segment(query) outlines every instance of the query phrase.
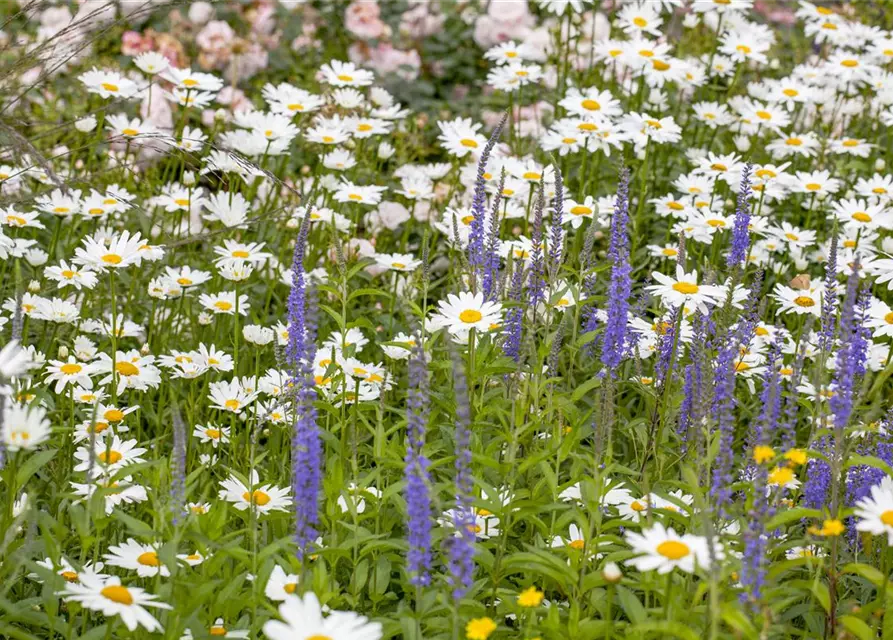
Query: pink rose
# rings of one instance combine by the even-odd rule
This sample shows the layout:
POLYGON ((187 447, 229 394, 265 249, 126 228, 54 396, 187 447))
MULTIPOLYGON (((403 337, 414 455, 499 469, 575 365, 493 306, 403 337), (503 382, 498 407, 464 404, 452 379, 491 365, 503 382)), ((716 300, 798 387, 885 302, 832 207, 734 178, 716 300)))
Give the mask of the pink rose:
POLYGON ((134 31, 125 31, 122 36, 122 44, 121 51, 123 55, 130 56, 134 56, 153 50, 154 42, 150 36, 146 36, 134 31))
POLYGON ((380 20, 380 9, 377 2, 357 0, 349 5, 345 12, 345 28, 356 36, 363 39, 379 39, 386 33, 386 25, 380 20))
POLYGON ((216 53, 230 48, 235 38, 235 33, 231 27, 225 21, 210 21, 196 36, 196 43, 198 47, 207 52, 216 53))

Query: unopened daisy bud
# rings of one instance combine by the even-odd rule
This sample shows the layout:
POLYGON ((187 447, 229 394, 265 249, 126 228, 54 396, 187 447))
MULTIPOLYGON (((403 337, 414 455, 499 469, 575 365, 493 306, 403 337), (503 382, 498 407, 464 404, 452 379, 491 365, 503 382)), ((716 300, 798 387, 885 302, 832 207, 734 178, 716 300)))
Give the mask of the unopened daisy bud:
POLYGON ((300 170, 301 175, 309 175, 311 171, 311 167, 308 165, 303 165, 300 170))
POLYGON ((683 26, 690 29, 695 27, 699 24, 700 20, 697 14, 693 13, 689 13, 684 16, 683 22, 683 26))
POLYGON ((185 186, 190 187, 195 185, 197 181, 196 180, 196 176, 194 171, 185 171, 182 176, 182 184, 185 186))
POLYGON ((45 264, 48 260, 48 253, 38 248, 32 248, 25 252, 24 256, 27 262, 33 267, 37 267, 45 264))
POLYGON ((749 137, 743 135, 739 135, 734 138, 734 143, 738 151, 743 153, 748 151, 751 147, 751 142, 749 137))
POLYGON ((141 355, 145 356, 149 355, 151 353, 151 349, 147 343, 142 345, 140 349, 141 355))
POLYGON ((205 312, 199 313, 198 320, 199 324, 205 326, 211 324, 213 319, 211 315, 205 312))
POLYGON ((75 123, 75 127, 79 132, 86 133, 93 131, 97 125, 97 121, 95 117, 91 115, 78 119, 75 123))
POLYGON ((300 219, 296 218, 290 218, 286 223, 286 227, 290 229, 297 229, 300 225, 300 219))
POLYGON ((621 570, 617 564, 613 562, 608 562, 602 570, 602 575, 605 580, 610 583, 616 583, 621 580, 623 575, 621 570))
POLYGON ((885 160, 882 158, 877 158, 875 161, 875 171, 879 171, 879 172, 884 170, 886 165, 885 160))
POLYGON ((67 358, 69 354, 69 349, 65 346, 63 345, 58 348, 57 353, 59 358, 61 359, 65 359, 67 358))
POLYGON ((28 288, 29 292, 33 293, 37 293, 39 292, 41 288, 40 286, 40 282, 36 280, 31 280, 29 283, 28 288))
POLYGON ((379 160, 386 160, 390 158, 394 155, 395 151, 394 147, 390 143, 386 142, 381 142, 378 147, 377 153, 379 160))

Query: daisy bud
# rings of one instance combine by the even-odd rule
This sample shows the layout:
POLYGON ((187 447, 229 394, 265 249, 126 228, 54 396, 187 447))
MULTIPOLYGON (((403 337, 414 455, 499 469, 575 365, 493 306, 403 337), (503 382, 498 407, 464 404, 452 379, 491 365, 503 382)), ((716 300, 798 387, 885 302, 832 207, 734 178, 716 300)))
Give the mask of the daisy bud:
POLYGON ((613 562, 608 562, 602 570, 602 577, 608 582, 614 584, 618 582, 622 579, 623 575, 621 570, 617 564, 613 562))
POLYGON ((690 14, 686 14, 683 20, 683 26, 690 29, 695 27, 699 24, 700 20, 697 14, 693 13, 688 13, 690 14))
POLYGON ((182 184, 187 187, 194 186, 197 182, 196 177, 194 171, 184 171, 182 178, 182 184))
POLYGON ((59 358, 61 359, 65 359, 67 358, 69 354, 69 349, 65 346, 63 345, 58 348, 57 353, 59 358))
POLYGON ((877 158, 875 161, 875 170, 879 172, 884 170, 884 169, 886 165, 885 160, 882 158, 877 158))
POLYGON ((143 345, 140 350, 141 354, 145 356, 149 355, 151 352, 150 348, 148 344, 143 344, 143 345))
POLYGON ((381 142, 378 147, 377 154, 379 159, 386 160, 390 158, 394 155, 395 151, 393 146, 387 142, 381 142))
POLYGON ((739 152, 746 152, 750 149, 751 145, 750 139, 746 136, 741 135, 734 138, 734 143, 736 147, 739 152))
POLYGON ((205 312, 199 313, 198 320, 199 324, 205 326, 211 324, 212 320, 212 316, 205 312))
POLYGON ((311 167, 308 165, 303 165, 300 170, 301 175, 309 175, 311 171, 311 167))
POLYGON ((31 280, 29 283, 28 288, 29 292, 34 293, 38 293, 40 290, 40 282, 36 280, 31 280))
POLYGON ((75 123, 75 127, 79 132, 86 133, 93 131, 97 125, 97 120, 93 115, 85 117, 78 119, 75 123))

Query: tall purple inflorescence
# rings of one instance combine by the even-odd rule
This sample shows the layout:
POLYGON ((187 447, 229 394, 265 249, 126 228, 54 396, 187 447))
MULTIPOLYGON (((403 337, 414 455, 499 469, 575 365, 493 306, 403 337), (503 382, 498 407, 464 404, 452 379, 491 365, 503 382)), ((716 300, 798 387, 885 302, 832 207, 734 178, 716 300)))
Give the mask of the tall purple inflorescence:
POLYGON ((524 310, 522 297, 524 273, 523 262, 515 262, 508 294, 509 300, 516 305, 508 308, 503 326, 503 338, 502 347, 505 354, 516 362, 520 361, 521 344, 523 327, 523 318, 524 310))
POLYGON ((474 531, 475 517, 472 501, 473 483, 471 473, 471 465, 472 457, 470 445, 470 408, 467 383, 463 365, 457 354, 453 353, 453 375, 456 406, 455 445, 455 502, 453 523, 454 535, 447 539, 448 566, 450 575, 448 579, 454 599, 458 601, 468 592, 473 580, 475 545, 476 535, 474 531))
POLYGON ((626 354, 628 338, 628 324, 629 298, 632 290, 630 258, 629 254, 630 244, 628 235, 629 209, 628 195, 629 171, 624 167, 621 171, 612 217, 611 234, 608 255, 612 263, 607 305, 607 319, 602 342, 601 361, 612 376, 626 354))
POLYGON ((831 240, 828 259, 825 265, 825 274, 821 318, 818 342, 818 349, 825 353, 830 352, 834 340, 835 328, 835 316, 837 301, 837 273, 838 239, 837 234, 834 234, 831 240))
POLYGON ((499 251, 499 232, 500 226, 499 209, 505 182, 505 173, 503 169, 497 193, 494 197, 489 218, 490 223, 487 235, 481 285, 482 291, 486 300, 494 300, 497 292, 495 285, 497 281, 501 262, 501 257, 499 251))
POLYGON ((407 567, 411 583, 420 586, 430 585, 432 510, 430 491, 429 461, 422 452, 425 440, 429 411, 429 385, 426 358, 420 337, 416 336, 408 364, 410 385, 407 403, 407 446, 404 471, 406 487, 404 492, 407 510, 407 540, 408 544, 407 567))
POLYGON ((321 478, 322 452, 317 422, 316 397, 312 369, 316 351, 315 347, 314 322, 311 318, 315 312, 311 307, 313 299, 308 293, 304 267, 304 255, 309 227, 309 219, 303 218, 295 248, 292 267, 292 286, 288 301, 288 327, 289 341, 286 354, 295 396, 295 421, 291 445, 292 455, 292 486, 295 508, 295 538, 298 559, 302 560, 315 539, 317 531, 319 490, 321 478))
POLYGON ((531 255, 531 262, 528 291, 528 301, 535 311, 537 306, 545 301, 545 292, 546 284, 544 275, 545 271, 545 264, 543 248, 544 238, 544 225, 543 216, 545 204, 544 186, 541 181, 534 210, 534 218, 531 239, 532 246, 531 255))
POLYGON ((727 256, 727 266, 731 268, 743 266, 746 261, 750 245, 750 234, 749 230, 750 220, 750 211, 749 202, 751 195, 751 187, 750 180, 752 165, 748 162, 742 170, 741 180, 738 195, 730 250, 727 256))
POLYGON ((564 242, 563 235, 564 195, 564 189, 562 176, 558 165, 554 166, 555 178, 555 195, 550 236, 549 256, 550 272, 554 280, 557 275, 563 256, 563 246, 564 242))
POLYGON ((506 113, 493 131, 479 158, 476 180, 473 195, 471 208, 472 220, 470 225, 468 250, 468 260, 474 274, 478 281, 482 279, 486 264, 486 217, 487 213, 486 200, 486 168, 489 157, 499 137, 507 119, 506 113))

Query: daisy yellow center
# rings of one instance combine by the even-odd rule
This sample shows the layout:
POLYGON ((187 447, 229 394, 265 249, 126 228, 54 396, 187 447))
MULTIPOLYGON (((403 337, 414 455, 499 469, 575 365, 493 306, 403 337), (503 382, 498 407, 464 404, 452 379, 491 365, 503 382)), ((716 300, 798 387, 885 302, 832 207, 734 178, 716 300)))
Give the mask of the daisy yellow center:
POLYGON ((841 65, 848 68, 855 68, 855 67, 859 66, 859 62, 857 60, 853 59, 846 59, 840 62, 841 65))
POLYGON ((82 366, 76 363, 69 363, 61 366, 60 369, 61 372, 67 375, 73 375, 78 373, 82 370, 82 366))
POLYGON ((697 294, 699 290, 699 286, 693 283, 682 281, 676 283, 672 285, 672 289, 682 294, 686 295, 690 295, 697 294))
POLYGON ((114 265, 120 264, 122 261, 122 257, 117 254, 110 254, 103 255, 101 259, 104 263, 114 265))
POLYGON ((661 60, 655 59, 652 62, 652 66, 654 70, 659 71, 666 71, 670 69, 670 64, 661 60))
POLYGON ((533 171, 529 171, 522 174, 522 178, 526 180, 541 180, 541 174, 533 171))
POLYGON ((764 110, 759 110, 755 112, 758 118, 765 120, 770 120, 771 118, 771 113, 764 110))
POLYGON ((677 211, 685 210, 684 209, 684 205, 678 202, 673 201, 668 203, 667 202, 667 207, 672 210, 677 211))
POLYGON ((647 20, 641 17, 635 17, 632 21, 634 25, 638 26, 638 27, 642 28, 646 27, 648 23, 647 20))
POLYGON ((842 142, 842 146, 850 148, 855 147, 859 145, 859 140, 853 139, 847 139, 842 142))
POLYGON ((787 467, 778 467, 768 474, 768 483, 775 485, 786 485, 794 479, 794 474, 793 470, 787 467))
POLYGON ((236 250, 231 253, 232 257, 240 259, 246 259, 250 257, 250 252, 243 250, 236 250))
POLYGON ((242 497, 245 501, 250 502, 258 506, 264 506, 270 502, 271 498, 268 494, 262 491, 256 490, 250 493, 248 492, 243 493, 242 497))
POLYGON ((691 553, 690 547, 681 541, 669 540, 658 545, 656 551, 661 555, 671 560, 679 560, 687 556, 691 553))
POLYGON ((103 432, 109 428, 109 424, 105 422, 98 422, 91 427, 87 428, 88 433, 90 432, 98 434, 103 432))
POLYGON ((861 222, 866 223, 871 222, 872 218, 870 215, 865 212, 856 212, 852 214, 852 219, 861 222))
POLYGON ((800 307, 809 308, 815 306, 815 301, 811 297, 805 296, 799 296, 794 298, 793 302, 800 307))
POLYGON ((289 594, 294 594, 297 589, 297 583, 291 582, 293 583, 288 583, 284 585, 284 591, 289 594))
POLYGON ((480 321, 483 317, 481 312, 477 310, 472 309, 468 309, 463 311, 459 314, 459 319, 464 323, 475 323, 480 321))
POLYGON ((574 215, 587 215, 592 213, 592 209, 583 205, 576 205, 570 209, 570 213, 574 215))
POLYGON ((193 284, 193 280, 186 278, 179 278, 175 281, 181 286, 189 286, 193 284))
POLYGON ((330 143, 334 142, 334 138, 335 137, 323 135, 325 136, 322 136, 322 141, 325 143, 330 143))
POLYGON ((631 509, 636 512, 641 512, 646 510, 646 506, 640 501, 636 500, 631 503, 630 506, 631 509))
POLYGON ((222 300, 214 303, 214 307, 222 311, 227 311, 232 309, 233 305, 227 301, 222 300))
POLYGON ((116 371, 121 375, 128 376, 139 375, 139 368, 133 364, 128 362, 118 362, 116 365, 116 371))
POLYGON ((798 241, 799 237, 795 234, 791 233, 786 233, 785 236, 788 240, 793 241, 798 241))
POLYGON ((741 44, 736 47, 736 50, 741 53, 746 55, 750 53, 751 53, 751 48, 745 45, 741 44))
POLYGON ((893 527, 893 510, 885 510, 880 516, 881 522, 887 526, 893 527))
POLYGON ((392 265, 395 268, 402 269, 406 267, 405 263, 397 262, 393 262, 392 265))
POLYGON ((214 636, 224 636, 227 634, 227 630, 224 626, 220 625, 215 625, 209 628, 209 635, 214 636))
POLYGON ((363 199, 361 194, 352 193, 348 194, 348 198, 355 201, 360 201, 363 199))
POLYGON ((346 74, 341 74, 337 76, 338 80, 345 82, 351 82, 355 79, 351 76, 346 74))
POLYGON ((762 179, 769 178, 775 178, 777 174, 771 170, 767 169, 760 169, 755 172, 756 176, 762 179))
POLYGON ((643 57, 649 58, 653 56, 654 54, 655 53, 651 50, 644 49, 639 51, 639 55, 643 57))
POLYGON ((817 191, 821 189, 821 185, 817 183, 807 183, 805 186, 806 189, 810 191, 817 191))
POLYGON ((306 640, 332 640, 334 639, 330 636, 322 634, 314 634, 314 635, 307 637, 306 640))
POLYGON ((221 435, 221 430, 210 428, 204 430, 204 434, 213 439, 219 439, 221 435))
POLYGON ((120 422, 124 417, 124 413, 117 409, 110 409, 105 412, 103 417, 110 422, 120 422))
POLYGON ((577 138, 567 137, 562 139, 563 144, 573 144, 577 142, 577 138))
POLYGON ((653 128, 660 129, 662 128, 660 121, 652 119, 648 119, 645 121, 647 125, 653 128))
POLYGON ((103 588, 100 592, 102 596, 116 603, 126 605, 133 605, 133 597, 128 589, 120 585, 111 585, 103 588))
POLYGON ((194 87, 196 86, 200 83, 194 79, 190 78, 189 78, 182 80, 182 84, 187 87, 194 87))
POLYGON ((575 539, 577 540, 572 540, 569 544, 570 547, 576 550, 582 550, 585 545, 585 541, 582 539, 575 539))
POLYGON ((581 102, 581 106, 585 109, 589 111, 597 111, 601 109, 600 103, 594 100, 590 99, 585 99, 581 102))
POLYGON ((20 225, 24 225, 28 222, 23 218, 12 215, 7 215, 7 222, 11 224, 20 225))
POLYGON ((476 148, 480 145, 473 139, 468 138, 464 138, 459 141, 461 145, 467 148, 476 148))
POLYGON ((60 575, 68 582, 73 583, 78 582, 78 575, 75 571, 63 571, 60 575))
POLYGON ((792 137, 787 139, 786 140, 786 144, 790 146, 798 146, 802 145, 802 141, 800 138, 792 137))
POLYGON ((800 94, 797 90, 790 88, 786 89, 785 88, 782 92, 783 94, 789 97, 795 97, 800 94))
POLYGON ((593 123, 584 122, 579 124, 577 128, 582 131, 586 131, 590 132, 598 130, 598 126, 593 123))
POLYGON ((240 403, 237 399, 230 399, 225 401, 224 406, 228 409, 235 411, 239 409, 240 403))
POLYGON ((713 170, 718 171, 727 171, 728 169, 729 168, 725 165, 720 163, 713 163, 710 168, 713 170))
POLYGON ((55 213, 62 214, 67 213, 71 210, 67 207, 61 206, 53 208, 53 212, 55 213))
POLYGON ((366 132, 371 131, 373 127, 370 125, 366 123, 362 123, 357 126, 357 130, 360 132, 366 132))
POLYGON ((712 227, 715 228, 721 227, 725 226, 725 221, 717 219, 709 219, 711 220, 707 220, 707 224, 712 227))
POLYGON ((107 91, 111 92, 115 92, 119 91, 119 87, 117 85, 110 83, 101 83, 101 87, 107 91))
POLYGON ((151 551, 149 552, 145 552, 139 555, 137 559, 138 563, 145 566, 150 566, 157 567, 161 565, 160 561, 156 552, 151 551))
POLYGON ((104 209, 103 209, 99 207, 94 207, 87 210, 90 215, 100 215, 104 213, 104 209))
POLYGON ((287 105, 287 108, 292 111, 301 111, 305 108, 302 104, 298 103, 294 103, 287 105))
POLYGON ((663 256, 671 257, 675 257, 678 253, 679 252, 675 249, 671 248, 666 248, 662 249, 662 251, 663 256))
POLYGON ((108 451, 102 451, 97 454, 97 459, 103 463, 110 464, 114 464, 120 461, 124 457, 120 452, 113 450, 108 451))
POLYGON ((139 133, 137 129, 129 128, 125 128, 123 129, 122 130, 122 134, 126 136, 134 136, 138 134, 139 133))
POLYGON ((889 324, 893 324, 893 312, 889 312, 891 313, 887 313, 884 317, 885 322, 889 324))
POLYGON ((872 189, 872 193, 880 195, 885 194, 887 193, 887 189, 882 187, 876 187, 872 189))

